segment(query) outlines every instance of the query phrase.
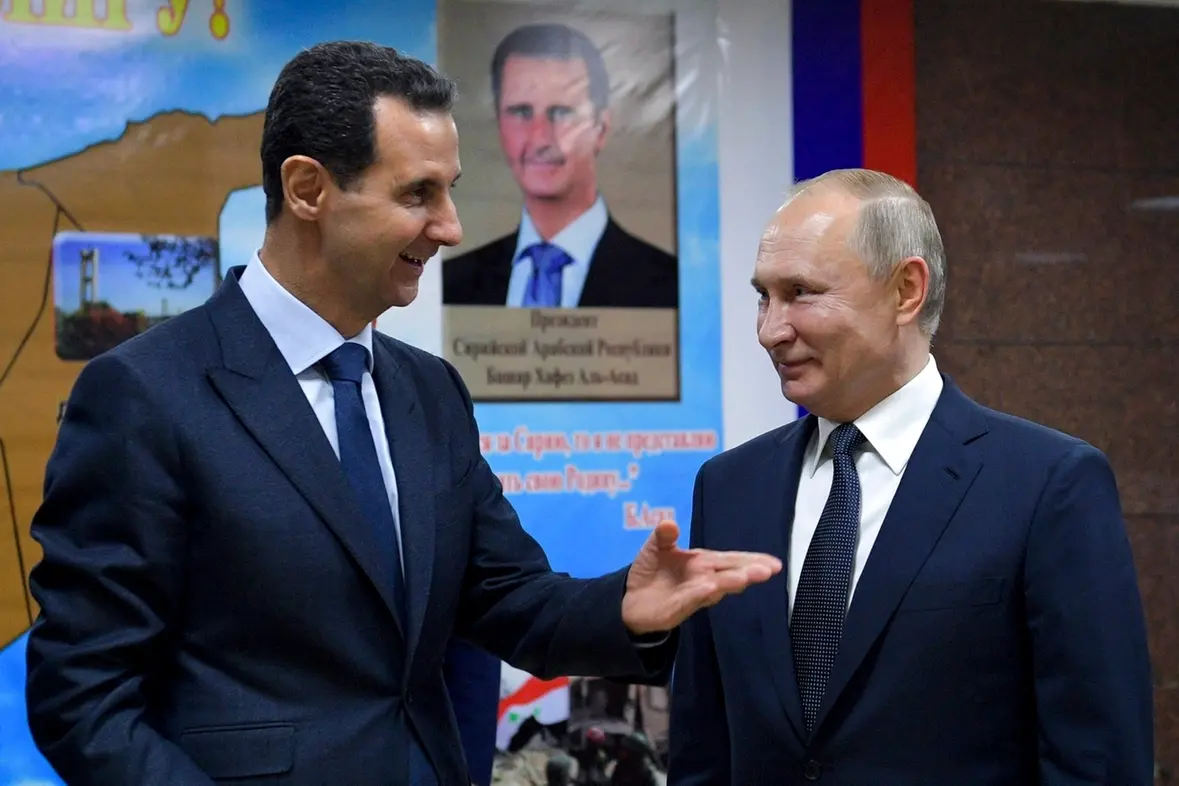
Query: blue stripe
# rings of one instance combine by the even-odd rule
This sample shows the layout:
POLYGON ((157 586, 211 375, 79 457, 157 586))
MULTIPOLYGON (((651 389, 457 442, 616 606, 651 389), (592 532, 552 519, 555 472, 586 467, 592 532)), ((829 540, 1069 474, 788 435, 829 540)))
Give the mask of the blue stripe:
MULTIPOLYGON (((792 0, 793 125, 794 129, 794 179, 798 180, 813 177, 832 169, 863 166, 862 66, 860 32, 860 0, 792 0)), ((807 410, 796 404, 799 418, 806 416, 807 410)))
POLYGON ((794 175, 796 180, 812 177, 831 169, 863 166, 862 108, 862 76, 860 30, 860 0, 795 0, 792 4, 793 115, 794 122, 794 175))

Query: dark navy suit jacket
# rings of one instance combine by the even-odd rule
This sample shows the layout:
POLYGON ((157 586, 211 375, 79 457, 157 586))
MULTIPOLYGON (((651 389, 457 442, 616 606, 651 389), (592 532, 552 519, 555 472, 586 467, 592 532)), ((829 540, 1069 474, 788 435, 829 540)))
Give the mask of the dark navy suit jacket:
MULTIPOLYGON (((1148 786, 1153 782, 1152 682, 1142 605, 1114 477, 1105 456, 1081 440, 978 406, 946 379, 942 395, 916 447, 852 597, 839 650, 814 730, 805 732, 789 637, 786 572, 691 618, 681 629, 681 646, 672 680, 670 786, 786 786, 815 782, 840 786, 1002 786, 1074 784, 1148 786)), ((785 559, 803 455, 816 421, 810 415, 709 460, 697 474, 691 530, 693 546, 768 551, 785 559)))
POLYGON ((538 676, 603 673, 640 681, 665 679, 677 637, 640 651, 621 620, 626 569, 593 581, 553 574, 539 545, 526 533, 481 452, 471 401, 457 372, 443 360, 379 333, 374 340, 374 374, 398 480, 407 600, 406 625, 392 612, 389 574, 330 445, 293 375, 237 285, 238 268, 207 304, 179 315, 91 361, 82 370, 67 403, 32 532, 45 552, 30 581, 41 612, 29 635, 27 697, 31 731, 41 751, 67 783, 183 786, 225 780, 238 784, 405 784, 412 733, 445 786, 468 782, 458 729, 443 677, 443 653, 455 634, 538 676))
POLYGON ((490 786, 494 767, 502 662, 491 654, 461 639, 452 639, 444 655, 444 677, 454 710, 470 777, 475 786, 490 786))

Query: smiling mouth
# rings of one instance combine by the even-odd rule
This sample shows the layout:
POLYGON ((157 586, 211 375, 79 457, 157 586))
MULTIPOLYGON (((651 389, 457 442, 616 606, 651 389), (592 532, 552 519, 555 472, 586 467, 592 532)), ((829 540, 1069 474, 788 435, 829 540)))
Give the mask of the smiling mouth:
POLYGON ((402 260, 407 262, 412 265, 419 266, 424 266, 426 259, 415 257, 405 253, 401 253, 399 256, 402 260))

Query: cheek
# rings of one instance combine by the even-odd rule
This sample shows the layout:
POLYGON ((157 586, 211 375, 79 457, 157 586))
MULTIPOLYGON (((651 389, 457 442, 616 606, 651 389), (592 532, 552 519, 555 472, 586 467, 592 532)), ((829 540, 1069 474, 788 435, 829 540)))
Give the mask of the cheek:
POLYGON ((586 160, 594 158, 595 130, 593 126, 580 123, 578 126, 565 128, 558 136, 558 144, 565 156, 572 159, 586 160))
POLYGON ((501 147, 504 152, 509 158, 514 160, 518 158, 524 143, 524 137, 521 131, 517 126, 506 123, 500 123, 500 139, 501 147))

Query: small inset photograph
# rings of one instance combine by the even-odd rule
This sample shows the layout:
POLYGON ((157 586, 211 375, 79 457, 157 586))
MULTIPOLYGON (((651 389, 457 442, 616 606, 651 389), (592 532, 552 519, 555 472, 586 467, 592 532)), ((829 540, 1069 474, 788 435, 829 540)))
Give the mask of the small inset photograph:
POLYGON ((218 243, 214 237, 154 235, 70 231, 57 234, 53 244, 53 288, 57 357, 67 361, 86 361, 164 321, 206 302, 219 284, 218 243))

